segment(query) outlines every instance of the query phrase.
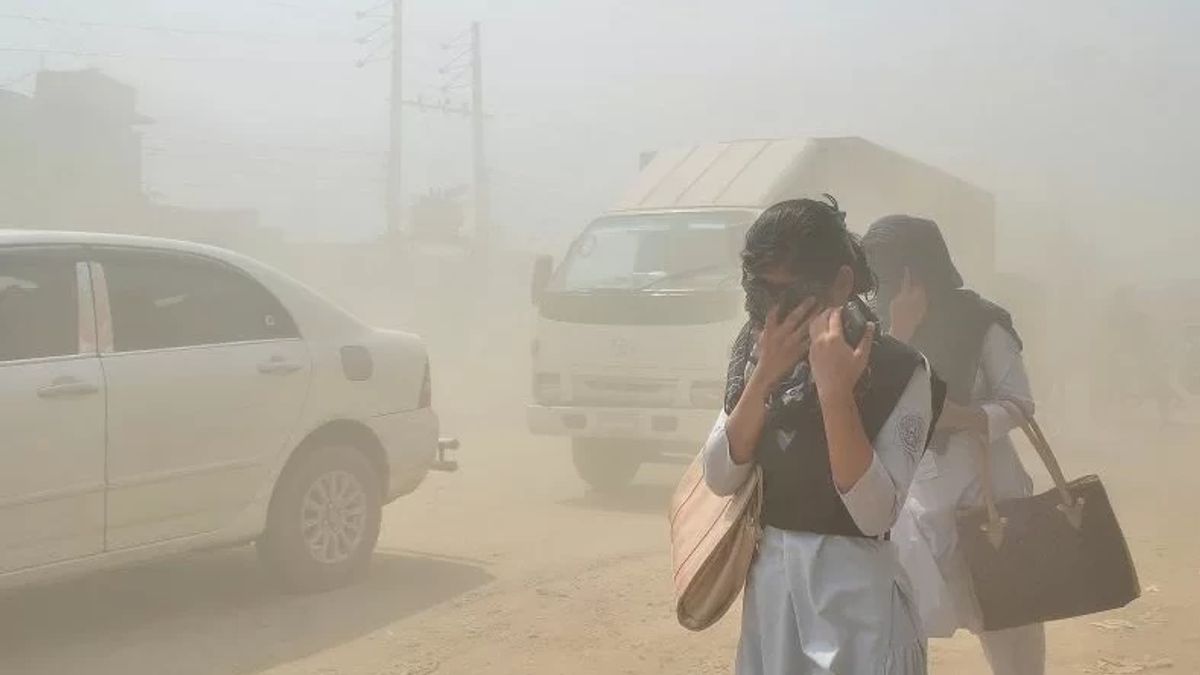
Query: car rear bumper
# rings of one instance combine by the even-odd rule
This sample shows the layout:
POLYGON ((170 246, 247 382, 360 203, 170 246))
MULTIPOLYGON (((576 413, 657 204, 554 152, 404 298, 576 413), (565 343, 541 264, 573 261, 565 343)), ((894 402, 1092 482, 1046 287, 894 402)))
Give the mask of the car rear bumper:
POLYGON ((530 431, 535 434, 603 438, 626 438, 689 443, 701 442, 708 437, 717 416, 717 412, 701 409, 682 409, 608 408, 569 406, 550 406, 530 405, 527 409, 527 420, 530 431))
POLYGON ((374 417, 366 421, 381 443, 386 453, 389 467, 389 477, 386 501, 391 501, 416 489, 440 458, 439 443, 439 423, 436 413, 429 408, 374 417))

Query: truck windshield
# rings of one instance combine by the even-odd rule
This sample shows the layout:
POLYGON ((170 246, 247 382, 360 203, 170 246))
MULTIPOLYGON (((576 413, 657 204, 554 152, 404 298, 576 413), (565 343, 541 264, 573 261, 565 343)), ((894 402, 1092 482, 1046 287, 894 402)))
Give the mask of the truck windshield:
POLYGON ((625 215, 601 218, 588 227, 572 246, 558 273, 551 290, 571 292, 594 290, 622 290, 711 288, 735 279, 740 269, 739 256, 746 229, 755 215, 749 211, 712 211, 625 215))

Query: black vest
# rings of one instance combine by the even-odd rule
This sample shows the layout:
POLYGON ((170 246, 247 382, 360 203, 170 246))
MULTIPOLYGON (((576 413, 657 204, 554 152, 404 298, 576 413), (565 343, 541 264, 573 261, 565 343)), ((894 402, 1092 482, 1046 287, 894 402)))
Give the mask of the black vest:
MULTIPOLYGON (((805 417, 793 421, 795 433, 786 449, 779 446, 778 425, 768 421, 757 449, 757 460, 763 470, 764 496, 762 520, 765 525, 786 530, 848 536, 864 536, 845 507, 831 475, 828 446, 820 409, 813 394, 810 403, 795 413, 805 417)), ((897 404, 917 368, 923 364, 920 354, 888 336, 876 338, 869 365, 869 380, 857 402, 867 437, 873 441, 897 404)), ((939 385, 934 392, 934 410, 940 410, 939 385)))

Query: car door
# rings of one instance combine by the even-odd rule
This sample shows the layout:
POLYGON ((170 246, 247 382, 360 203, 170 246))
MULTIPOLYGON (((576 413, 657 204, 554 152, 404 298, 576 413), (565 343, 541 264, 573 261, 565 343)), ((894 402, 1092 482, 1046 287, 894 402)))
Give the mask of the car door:
POLYGON ((79 251, 60 247, 12 247, 0 251, 0 438, 0 573, 83 557, 103 552, 105 516, 105 414, 104 383, 96 351, 94 314, 88 269, 78 256, 79 251))
POLYGON ((103 290, 102 312, 111 318, 111 345, 102 333, 101 358, 108 384, 108 546, 114 550, 211 532, 231 525, 265 486, 270 465, 290 439, 306 397, 311 368, 307 350, 289 313, 269 291, 241 270, 216 260, 188 254, 134 249, 97 249, 94 254, 100 270, 97 295, 103 290))

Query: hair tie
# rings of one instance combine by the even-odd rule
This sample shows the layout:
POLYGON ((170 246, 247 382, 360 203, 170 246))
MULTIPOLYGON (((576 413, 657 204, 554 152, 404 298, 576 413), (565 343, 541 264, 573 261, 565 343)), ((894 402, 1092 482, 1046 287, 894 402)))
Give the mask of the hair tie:
POLYGON ((847 229, 846 218, 846 213, 840 209, 839 205, 835 197, 828 193, 822 193, 822 197, 827 201, 829 206, 834 212, 835 217, 843 229, 847 229))

